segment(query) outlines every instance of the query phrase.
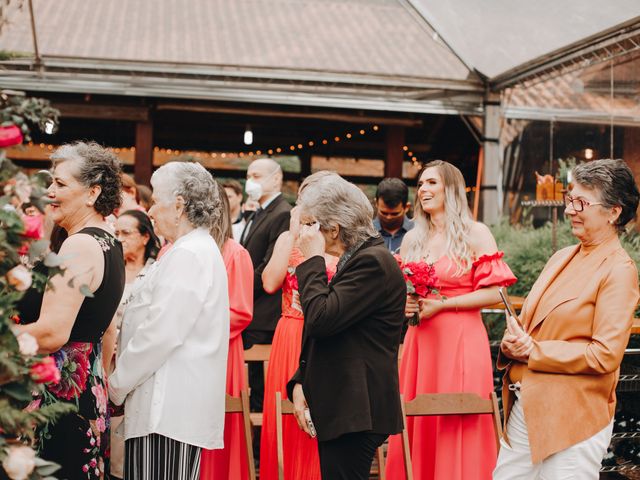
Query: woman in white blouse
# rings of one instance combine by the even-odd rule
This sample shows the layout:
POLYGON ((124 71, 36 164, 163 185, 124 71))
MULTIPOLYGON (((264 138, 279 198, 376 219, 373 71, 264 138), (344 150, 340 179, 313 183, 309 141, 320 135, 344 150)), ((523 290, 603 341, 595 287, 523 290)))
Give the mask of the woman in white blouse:
POLYGON ((229 329, 229 308, 226 271, 220 251, 209 233, 211 225, 220 220, 221 209, 216 182, 199 163, 170 162, 156 171, 151 179, 154 203, 149 212, 158 233, 174 244, 149 270, 145 278, 133 287, 123 318, 116 369, 109 379, 109 395, 115 405, 125 404, 125 477, 129 480, 166 479, 199 479, 200 448, 214 449, 223 447, 223 434, 226 370, 229 329))

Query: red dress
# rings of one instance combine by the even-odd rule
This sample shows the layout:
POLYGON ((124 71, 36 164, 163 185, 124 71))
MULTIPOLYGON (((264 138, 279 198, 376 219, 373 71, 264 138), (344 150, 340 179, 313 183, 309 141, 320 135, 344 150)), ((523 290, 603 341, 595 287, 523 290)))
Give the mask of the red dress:
MULTIPOLYGON (((275 407, 275 392, 281 391, 283 398, 287 398, 286 385, 298 368, 303 328, 303 315, 300 303, 294 268, 305 260, 299 249, 294 248, 289 259, 289 268, 282 287, 282 316, 279 320, 274 335, 265 384, 260 456, 260 480, 277 480, 277 457, 275 407)), ((295 419, 290 415, 283 416, 284 465, 284 480, 321 480, 317 441, 299 429, 295 419)), ((328 278, 332 277, 336 269, 337 257, 327 268, 328 278)))
MULTIPOLYGON (((446 310, 407 330, 400 368, 400 390, 406 401, 426 393, 476 393, 486 399, 493 390, 492 368, 488 337, 479 310, 446 310)), ((414 478, 418 480, 486 480, 491 479, 497 456, 492 420, 489 415, 465 416, 411 417, 407 419, 414 478)), ((503 252, 480 257, 468 272, 455 277, 456 265, 447 257, 441 257, 435 264, 441 294, 448 297, 459 296, 488 286, 507 286, 515 283, 516 277, 502 260, 503 252)), ((396 435, 390 438, 387 460, 387 479, 406 479, 400 437, 396 435)))
MULTIPOLYGON (((253 315, 253 283, 254 269, 249 253, 238 243, 230 238, 225 244, 222 253, 225 266, 227 270, 230 312, 230 335, 228 355, 226 393, 239 398, 242 389, 246 388, 244 369, 244 359, 242 339, 240 334, 249 324, 253 315)), ((225 414, 224 439, 224 449, 212 450, 202 449, 201 459, 200 478, 204 480, 222 479, 227 480, 247 480, 249 476, 242 417, 241 413, 225 414)))

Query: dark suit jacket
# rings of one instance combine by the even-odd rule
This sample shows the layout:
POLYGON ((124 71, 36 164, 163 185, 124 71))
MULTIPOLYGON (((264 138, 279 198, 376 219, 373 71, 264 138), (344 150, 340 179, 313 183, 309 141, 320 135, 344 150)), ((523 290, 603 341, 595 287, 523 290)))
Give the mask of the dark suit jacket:
POLYGON ((319 256, 312 257, 298 266, 296 270, 305 323, 299 369, 287 386, 290 399, 294 384, 301 382, 320 441, 330 440, 351 432, 368 431, 381 434, 394 434, 401 431, 402 423, 398 373, 398 353, 406 300, 406 286, 400 268, 380 238, 373 238, 364 243, 342 267, 328 285, 324 258, 319 256))
POLYGON ((281 314, 281 292, 279 291, 275 294, 269 294, 264 291, 261 276, 263 271, 271 257, 275 243, 279 235, 289 229, 290 213, 291 207, 282 195, 278 195, 253 221, 249 222, 250 228, 242 243, 249 253, 254 266, 254 304, 253 319, 246 330, 274 331, 278 320, 281 314))

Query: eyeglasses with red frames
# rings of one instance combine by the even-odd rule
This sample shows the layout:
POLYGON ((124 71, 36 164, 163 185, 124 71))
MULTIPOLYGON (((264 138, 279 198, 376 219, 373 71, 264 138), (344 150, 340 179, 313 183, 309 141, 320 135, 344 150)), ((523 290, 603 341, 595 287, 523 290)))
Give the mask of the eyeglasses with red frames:
POLYGON ((567 194, 564 194, 563 196, 565 207, 571 206, 576 212, 582 212, 585 206, 602 205, 602 202, 593 202, 585 200, 578 198, 574 198, 567 194))

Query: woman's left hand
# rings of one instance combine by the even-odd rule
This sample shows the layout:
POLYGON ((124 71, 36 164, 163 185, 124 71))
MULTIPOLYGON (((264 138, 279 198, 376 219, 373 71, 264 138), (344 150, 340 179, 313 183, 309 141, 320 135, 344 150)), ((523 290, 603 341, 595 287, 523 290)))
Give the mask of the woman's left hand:
POLYGON ((420 319, 427 319, 432 317, 442 311, 444 305, 442 301, 438 299, 426 298, 422 298, 418 300, 420 308, 420 319))
POLYGON ((527 363, 531 352, 534 346, 534 342, 530 335, 525 332, 512 317, 507 317, 507 330, 502 339, 500 347, 503 353, 508 357, 520 362, 527 363))

